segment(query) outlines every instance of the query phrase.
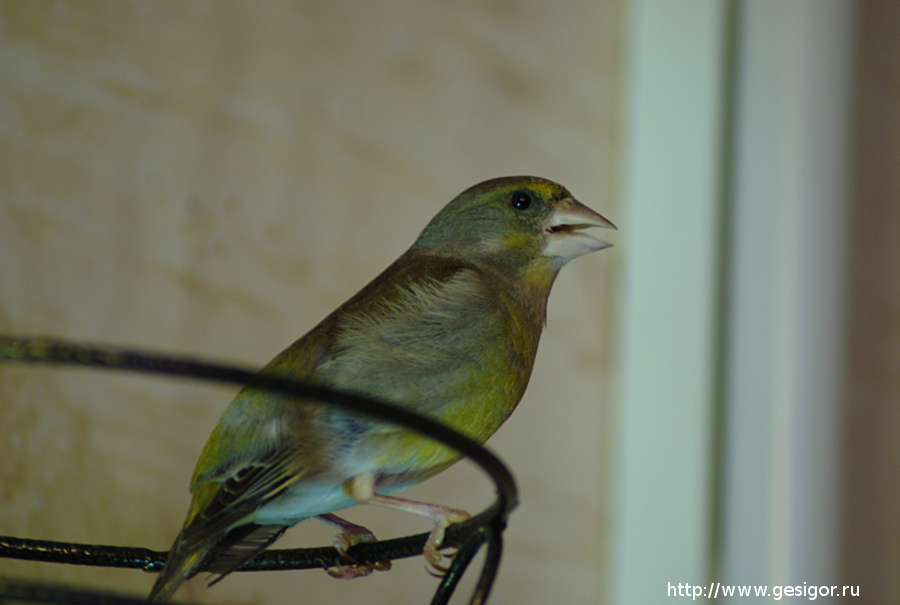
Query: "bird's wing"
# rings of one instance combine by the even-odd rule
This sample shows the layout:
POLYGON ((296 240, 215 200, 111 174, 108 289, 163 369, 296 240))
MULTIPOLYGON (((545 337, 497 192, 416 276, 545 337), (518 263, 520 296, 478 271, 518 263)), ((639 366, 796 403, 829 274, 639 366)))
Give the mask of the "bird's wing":
POLYGON ((152 594, 157 599, 171 594, 181 582, 194 575, 203 568, 218 575, 217 581, 250 559, 277 539, 287 527, 283 525, 260 525, 245 521, 255 510, 276 498, 301 476, 295 467, 297 456, 296 449, 285 444, 256 459, 233 468, 227 478, 209 477, 196 486, 190 514, 174 544, 152 594))
POLYGON ((211 537, 227 530, 247 517, 257 509, 278 497, 286 488, 299 479, 301 473, 297 466, 297 449, 287 442, 260 457, 247 461, 229 470, 227 478, 224 474, 210 478, 197 487, 191 513, 182 533, 182 540, 189 548, 193 541, 205 542, 211 537))

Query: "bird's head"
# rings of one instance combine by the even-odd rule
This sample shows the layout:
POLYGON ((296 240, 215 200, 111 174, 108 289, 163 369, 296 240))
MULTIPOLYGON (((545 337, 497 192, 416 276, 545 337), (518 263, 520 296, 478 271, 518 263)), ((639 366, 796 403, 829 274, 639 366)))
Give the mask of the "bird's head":
POLYGON ((615 228, 611 222, 576 200, 569 191, 557 183, 541 178, 525 176, 521 177, 503 177, 485 181, 467 189, 442 209, 426 227, 412 248, 423 249, 436 254, 466 258, 488 257, 492 260, 515 269, 525 269, 537 262, 555 273, 570 259, 611 246, 584 231, 591 227, 615 228))

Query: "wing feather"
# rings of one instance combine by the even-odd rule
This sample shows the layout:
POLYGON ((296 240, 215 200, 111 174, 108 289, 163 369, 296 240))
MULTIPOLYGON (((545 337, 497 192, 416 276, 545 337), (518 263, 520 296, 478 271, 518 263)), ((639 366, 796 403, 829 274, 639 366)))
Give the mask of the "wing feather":
POLYGON ((234 470, 230 476, 221 481, 210 478, 197 488, 192 506, 195 514, 190 515, 169 553, 164 567, 151 593, 151 599, 164 600, 173 593, 181 583, 204 568, 218 575, 213 584, 250 559, 277 539, 290 526, 280 525, 258 525, 247 521, 254 511, 275 499, 302 476, 296 467, 297 452, 295 447, 286 446, 272 450, 267 454, 234 470), (204 503, 198 510, 198 503, 204 503))

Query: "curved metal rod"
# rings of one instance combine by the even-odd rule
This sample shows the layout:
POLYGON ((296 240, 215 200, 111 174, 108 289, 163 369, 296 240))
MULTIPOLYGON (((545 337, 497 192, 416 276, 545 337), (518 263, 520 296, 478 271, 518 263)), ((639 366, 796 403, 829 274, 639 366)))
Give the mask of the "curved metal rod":
POLYGON ((499 568, 503 548, 502 529, 492 524, 484 526, 479 530, 485 534, 485 539, 488 545, 488 549, 481 576, 470 600, 470 605, 482 605, 487 602, 491 590, 499 568))
POLYGON ((454 564, 459 562, 460 570, 455 574, 450 570, 439 587, 430 605, 445 605, 451 597, 465 569, 483 544, 488 543, 488 550, 481 574, 472 595, 469 605, 482 605, 486 603, 497 575, 502 554, 502 527, 498 528, 494 524, 488 523, 477 528, 460 548, 454 558, 454 564))
MULTIPOLYGON (((438 422, 400 407, 365 397, 275 375, 262 374, 253 370, 199 360, 191 357, 165 355, 108 346, 88 345, 55 339, 0 336, 0 361, 72 365, 183 377, 274 390, 289 396, 311 398, 383 420, 404 425, 452 447, 479 465, 493 480, 497 489, 497 498, 491 506, 471 520, 448 527, 445 547, 459 546, 459 550, 435 596, 435 603, 446 602, 478 548, 487 540, 489 546, 488 559, 472 598, 472 603, 483 603, 496 575, 502 542, 499 533, 505 525, 507 517, 517 504, 517 488, 512 475, 499 459, 478 443, 438 422)), ((149 571, 161 570, 167 553, 140 548, 74 544, 0 537, 0 556, 5 557, 100 566, 139 568, 149 571)), ((339 556, 333 547, 264 551, 237 571, 300 569, 351 563, 339 556)), ((348 553, 357 560, 383 560, 420 555, 428 533, 395 539, 356 545, 348 553)))
MULTIPOLYGON (((162 569, 167 555, 167 551, 157 551, 145 548, 89 544, 19 538, 8 536, 0 536, 0 557, 54 563, 63 563, 87 566, 133 569, 156 572, 162 569)), ((306 548, 270 550, 263 551, 236 571, 279 571, 322 568, 354 563, 342 557, 332 546, 306 548)), ((399 538, 359 544, 350 548, 348 553, 355 561, 399 559, 421 555, 422 548, 429 535, 427 532, 399 538)), ((449 526, 442 548, 456 548, 482 525, 489 523, 498 516, 500 510, 492 506, 465 522, 449 526)))

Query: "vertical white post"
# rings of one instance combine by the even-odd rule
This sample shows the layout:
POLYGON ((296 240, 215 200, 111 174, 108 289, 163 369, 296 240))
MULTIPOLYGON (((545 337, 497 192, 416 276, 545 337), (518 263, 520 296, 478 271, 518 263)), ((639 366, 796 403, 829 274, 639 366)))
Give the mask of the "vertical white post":
POLYGON ((717 364, 717 314, 720 291, 721 195, 725 58, 727 53, 727 2, 704 0, 665 2, 648 0, 629 3, 626 117, 624 208, 617 245, 625 261, 620 330, 618 448, 612 602, 624 604, 665 602, 669 585, 707 583, 711 552, 714 407, 717 364))
POLYGON ((849 137, 853 18, 853 3, 846 0, 794 0, 790 2, 741 2, 738 13, 738 68, 736 84, 734 167, 727 352, 722 529, 721 582, 801 586, 838 584, 840 444, 846 216, 849 172, 849 137))

